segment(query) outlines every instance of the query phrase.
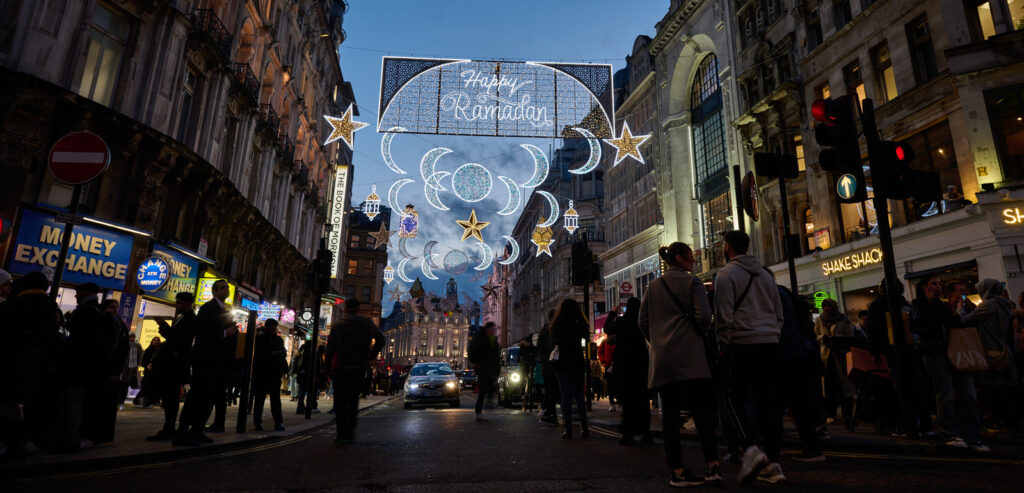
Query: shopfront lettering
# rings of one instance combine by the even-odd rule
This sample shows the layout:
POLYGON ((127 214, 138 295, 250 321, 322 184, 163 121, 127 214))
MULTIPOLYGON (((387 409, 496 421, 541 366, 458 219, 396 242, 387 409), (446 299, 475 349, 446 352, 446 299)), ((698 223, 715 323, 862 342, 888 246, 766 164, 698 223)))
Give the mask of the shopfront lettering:
POLYGON ((194 293, 197 288, 197 276, 199 264, 196 258, 182 254, 179 250, 158 244, 153 247, 153 254, 158 256, 167 263, 169 275, 167 281, 160 289, 146 294, 149 296, 173 303, 178 292, 194 293))
POLYGON ((1024 224, 1024 212, 1022 212, 1020 208, 1007 208, 1002 211, 1004 218, 1004 223, 1010 225, 1020 225, 1024 224))
POLYGON ((882 252, 878 247, 873 249, 856 253, 822 263, 822 268, 825 276, 829 276, 838 273, 846 272, 855 270, 867 265, 876 264, 882 260, 882 252))

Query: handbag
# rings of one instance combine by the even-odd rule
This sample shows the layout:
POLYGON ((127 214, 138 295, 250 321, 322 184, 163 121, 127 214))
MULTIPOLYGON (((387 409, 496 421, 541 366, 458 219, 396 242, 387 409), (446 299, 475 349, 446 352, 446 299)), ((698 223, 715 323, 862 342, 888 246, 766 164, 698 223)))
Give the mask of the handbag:
POLYGON ((558 361, 560 355, 559 351, 559 347, 556 345, 549 355, 549 361, 558 361))
POLYGON ((989 369, 986 353, 982 345, 977 329, 964 327, 965 328, 952 328, 949 332, 949 341, 947 349, 947 356, 954 367, 961 372, 979 372, 989 369))
POLYGON ((891 375, 885 359, 880 357, 876 358, 870 351, 857 347, 851 347, 850 351, 846 353, 847 371, 848 375, 852 378, 856 378, 862 375, 871 374, 888 379, 891 375))

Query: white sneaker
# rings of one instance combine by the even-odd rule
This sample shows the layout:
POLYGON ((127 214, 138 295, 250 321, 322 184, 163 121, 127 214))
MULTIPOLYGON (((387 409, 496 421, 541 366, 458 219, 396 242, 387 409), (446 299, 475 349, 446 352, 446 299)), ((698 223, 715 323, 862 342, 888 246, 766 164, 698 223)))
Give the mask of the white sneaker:
POLYGON ((689 432, 692 432, 696 430, 696 427, 695 420, 691 418, 684 423, 683 428, 685 430, 689 432))
POLYGON ((957 448, 968 448, 968 444, 960 437, 956 437, 946 441, 944 445, 957 448))
POLYGON ((782 471, 780 464, 776 463, 771 463, 765 467, 758 473, 757 478, 759 480, 768 482, 774 484, 787 480, 782 471))
POLYGON ((985 453, 989 453, 990 451, 990 447, 980 442, 979 442, 969 447, 973 450, 977 452, 985 453))
POLYGON ((760 448, 755 445, 750 445, 744 452, 741 459, 741 465, 740 472, 738 476, 738 482, 743 483, 750 479, 753 474, 765 468, 768 464, 768 458, 760 448))

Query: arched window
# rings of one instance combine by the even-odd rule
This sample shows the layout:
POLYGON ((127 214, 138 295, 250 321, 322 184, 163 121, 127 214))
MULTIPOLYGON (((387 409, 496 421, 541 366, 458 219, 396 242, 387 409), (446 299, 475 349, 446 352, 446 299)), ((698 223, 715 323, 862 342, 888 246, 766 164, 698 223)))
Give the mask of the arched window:
POLYGON ((703 246, 707 247, 722 239, 719 234, 732 228, 731 202, 729 198, 729 185, 726 158, 724 125, 722 115, 722 99, 717 58, 712 54, 705 57, 700 63, 696 72, 691 93, 691 114, 693 142, 693 160, 696 195, 701 205, 703 221, 703 246))

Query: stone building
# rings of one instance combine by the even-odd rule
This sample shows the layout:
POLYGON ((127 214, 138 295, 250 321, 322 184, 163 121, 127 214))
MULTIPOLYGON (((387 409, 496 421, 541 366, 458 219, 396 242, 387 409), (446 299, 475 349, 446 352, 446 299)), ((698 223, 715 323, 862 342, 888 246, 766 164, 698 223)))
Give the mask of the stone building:
MULTIPOLYGON (((386 343, 382 352, 382 357, 387 365, 397 365, 407 367, 419 362, 447 362, 455 369, 467 368, 468 346, 470 339, 472 307, 455 304, 448 306, 445 301, 446 297, 420 293, 418 298, 404 302, 396 302, 389 316, 384 318, 382 329, 386 337, 386 343)), ((415 286, 422 285, 418 277, 411 291, 415 291, 415 286)), ((457 287, 454 299, 458 298, 457 287)), ((449 285, 454 285, 454 281, 450 281, 449 285)))
MULTIPOLYGON (((110 149, 110 164, 100 178, 82 187, 79 209, 93 226, 134 239, 122 263, 132 278, 139 263, 160 245, 169 245, 200 262, 202 270, 257 289, 268 299, 295 308, 312 301, 306 298, 306 267, 318 248, 336 166, 351 163, 351 152, 339 144, 321 145, 330 131, 321 115, 340 115, 354 100, 352 89, 342 76, 337 51, 346 36, 341 24, 347 4, 340 0, 271 1, 237 0, 142 2, 129 0, 87 1, 3 1, 0 31, 0 172, 6 177, 0 189, 0 216, 12 219, 37 206, 46 211, 69 207, 73 188, 58 182, 45 170, 50 147, 66 133, 86 130, 103 138, 110 149)), ((16 263, 21 233, 17 219, 14 233, 0 243, 5 265, 16 263)), ((113 293, 141 294, 135 282, 122 278, 113 293)))
POLYGON ((382 311, 382 299, 384 287, 383 275, 387 262, 388 246, 377 246, 376 240, 370 233, 378 233, 382 224, 386 229, 391 230, 391 207, 380 206, 377 215, 371 219, 365 215, 364 205, 350 210, 347 217, 348 237, 343 268, 344 272, 342 284, 344 297, 357 297, 361 303, 359 314, 372 320, 379 327, 381 323, 382 311))

